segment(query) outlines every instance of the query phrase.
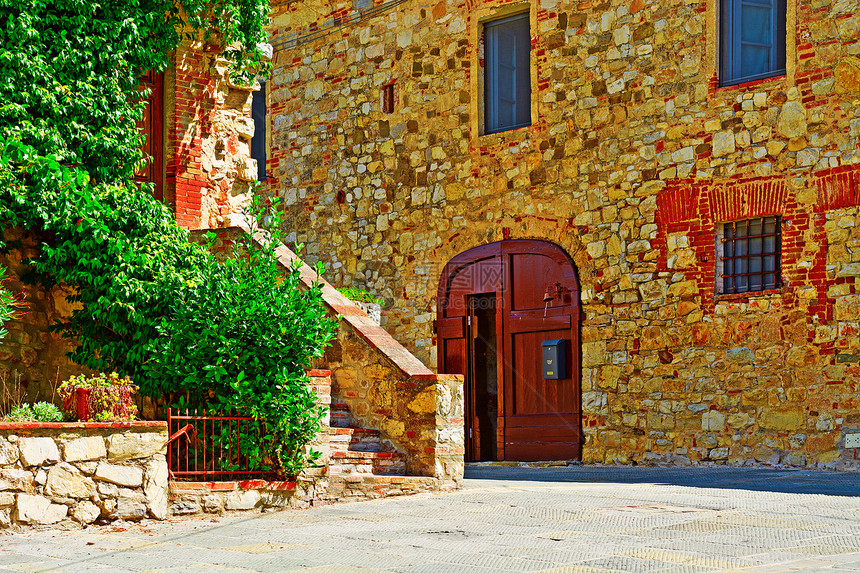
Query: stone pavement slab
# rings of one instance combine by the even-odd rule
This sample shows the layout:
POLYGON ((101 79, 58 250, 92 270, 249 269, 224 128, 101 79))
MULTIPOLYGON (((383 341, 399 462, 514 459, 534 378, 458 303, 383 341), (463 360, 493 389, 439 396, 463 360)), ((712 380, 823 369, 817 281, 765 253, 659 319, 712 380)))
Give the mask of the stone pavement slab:
POLYGON ((300 510, 106 526, 74 531, 33 531, 0 537, 0 571, 59 573, 84 571, 124 573, 234 572, 245 573, 513 573, 715 572, 860 571, 860 474, 760 468, 511 467, 476 463, 469 466, 463 491, 440 495, 429 494, 300 510))

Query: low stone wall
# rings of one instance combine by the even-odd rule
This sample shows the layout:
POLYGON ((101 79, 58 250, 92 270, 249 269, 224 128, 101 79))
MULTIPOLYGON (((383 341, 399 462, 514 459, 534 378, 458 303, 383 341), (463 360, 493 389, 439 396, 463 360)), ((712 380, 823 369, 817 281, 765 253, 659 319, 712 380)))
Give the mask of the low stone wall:
POLYGON ((145 517, 164 519, 167 515, 168 470, 166 460, 167 426, 165 422, 77 423, 5 423, 0 423, 0 526, 55 524, 67 520, 83 524, 112 521, 117 519, 138 520, 145 517))
POLYGON ((244 511, 256 509, 281 509, 291 507, 301 508, 309 506, 314 496, 312 481, 301 482, 301 489, 296 482, 280 482, 260 480, 248 480, 246 481, 199 482, 171 482, 169 487, 170 495, 170 514, 177 516, 204 513, 221 514, 227 511, 244 511))

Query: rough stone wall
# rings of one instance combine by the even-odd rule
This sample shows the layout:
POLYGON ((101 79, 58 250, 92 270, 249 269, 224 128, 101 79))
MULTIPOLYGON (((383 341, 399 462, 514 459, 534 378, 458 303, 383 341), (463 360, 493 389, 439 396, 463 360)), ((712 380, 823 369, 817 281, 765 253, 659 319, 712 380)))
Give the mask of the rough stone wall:
POLYGON ((432 368, 437 364, 432 328, 439 276, 446 261, 468 248, 503 239, 537 238, 557 242, 573 256, 582 286, 584 461, 764 462, 833 467, 857 466, 842 442, 845 432, 860 429, 856 393, 860 370, 860 280, 857 208, 860 203, 860 14, 858 0, 787 1, 787 74, 730 88, 717 85, 717 5, 712 1, 611 0, 585 5, 564 0, 407 2, 372 18, 345 25, 360 14, 350 2, 319 1, 274 4, 275 68, 270 86, 273 191, 287 200, 288 227, 306 248, 308 262, 323 261, 333 284, 362 286, 387 300, 384 327, 432 368), (531 127, 488 135, 482 134, 482 20, 528 10, 532 31, 531 127), (715 230, 721 222, 765 214, 783 216, 782 287, 759 295, 715 296, 715 230), (381 110, 381 86, 395 81, 396 110, 388 115, 381 110))
POLYGON ((163 520, 167 514, 168 470, 165 457, 168 430, 165 422, 136 422, 127 423, 0 423, 0 526, 6 528, 19 525, 48 525, 70 520, 85 525, 97 521, 106 522, 118 519, 137 520, 147 517, 163 520))
POLYGON ((358 426, 379 429, 386 440, 390 441, 396 449, 407 454, 407 474, 418 476, 433 476, 459 485, 463 474, 463 386, 461 377, 448 375, 411 376, 402 371, 351 326, 343 325, 339 328, 337 339, 327 351, 322 362, 332 369, 332 399, 334 403, 347 405, 353 421, 358 426))
POLYGON ((229 61, 222 56, 220 46, 199 40, 185 42, 174 54, 166 78, 165 100, 167 141, 166 156, 167 187, 165 201, 174 205, 177 222, 186 227, 194 229, 230 225, 230 216, 240 214, 250 197, 250 182, 257 180, 257 161, 250 158, 249 144, 255 130, 251 115, 251 93, 260 86, 238 86, 229 79, 229 61))
POLYGON ((72 376, 82 373, 84 369, 68 360, 66 354, 72 346, 57 333, 50 332, 49 327, 56 322, 71 315, 72 309, 66 299, 69 292, 58 286, 48 291, 37 285, 24 283, 20 278, 27 271, 21 260, 38 254, 39 242, 38 238, 17 228, 3 229, 2 238, 8 249, 0 253, 0 266, 7 268, 9 279, 4 285, 13 293, 24 292, 27 307, 24 312, 6 325, 9 335, 0 341, 0 402, 8 414, 9 405, 13 400, 7 399, 18 387, 22 392, 14 397, 29 403, 40 401, 54 402, 58 400, 54 392, 56 385, 72 376), (7 394, 3 394, 2 383, 5 378, 7 394))

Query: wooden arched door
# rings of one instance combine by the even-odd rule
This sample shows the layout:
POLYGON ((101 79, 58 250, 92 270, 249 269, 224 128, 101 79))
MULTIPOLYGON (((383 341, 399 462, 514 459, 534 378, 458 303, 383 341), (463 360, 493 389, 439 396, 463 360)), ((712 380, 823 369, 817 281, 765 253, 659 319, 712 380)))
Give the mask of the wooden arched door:
POLYGON ((580 344, 580 288, 574 264, 564 250, 552 243, 532 240, 507 240, 478 247, 457 255, 445 266, 439 286, 437 316, 438 365, 440 373, 465 374, 466 460, 512 460, 523 461, 580 459, 583 439, 581 424, 580 344), (542 361, 542 343, 551 340, 564 340, 567 365, 560 379, 545 379, 542 361))

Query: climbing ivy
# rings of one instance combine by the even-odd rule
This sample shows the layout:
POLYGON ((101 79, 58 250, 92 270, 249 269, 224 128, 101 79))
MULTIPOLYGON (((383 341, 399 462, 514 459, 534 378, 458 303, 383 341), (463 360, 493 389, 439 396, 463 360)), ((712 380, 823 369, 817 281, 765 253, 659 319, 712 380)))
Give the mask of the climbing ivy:
POLYGON ((4 225, 24 227, 42 241, 40 254, 30 262, 32 280, 73 286, 76 310, 58 329, 78 346, 69 355, 78 363, 97 370, 131 376, 143 395, 182 397, 193 404, 212 407, 231 405, 266 420, 274 437, 271 455, 285 473, 295 474, 310 458, 303 447, 319 426, 320 413, 306 385, 304 370, 333 336, 333 323, 324 317, 320 288, 299 289, 298 269, 279 270, 273 248, 248 243, 240 260, 219 264, 203 246, 189 243, 187 231, 178 226, 167 208, 153 198, 151 186, 134 183, 132 175, 141 162, 141 138, 136 122, 142 117, 144 97, 137 80, 146 72, 166 69, 170 53, 184 38, 225 45, 236 81, 249 82, 267 71, 260 46, 269 9, 267 0, 0 0, 0 231, 4 225))

